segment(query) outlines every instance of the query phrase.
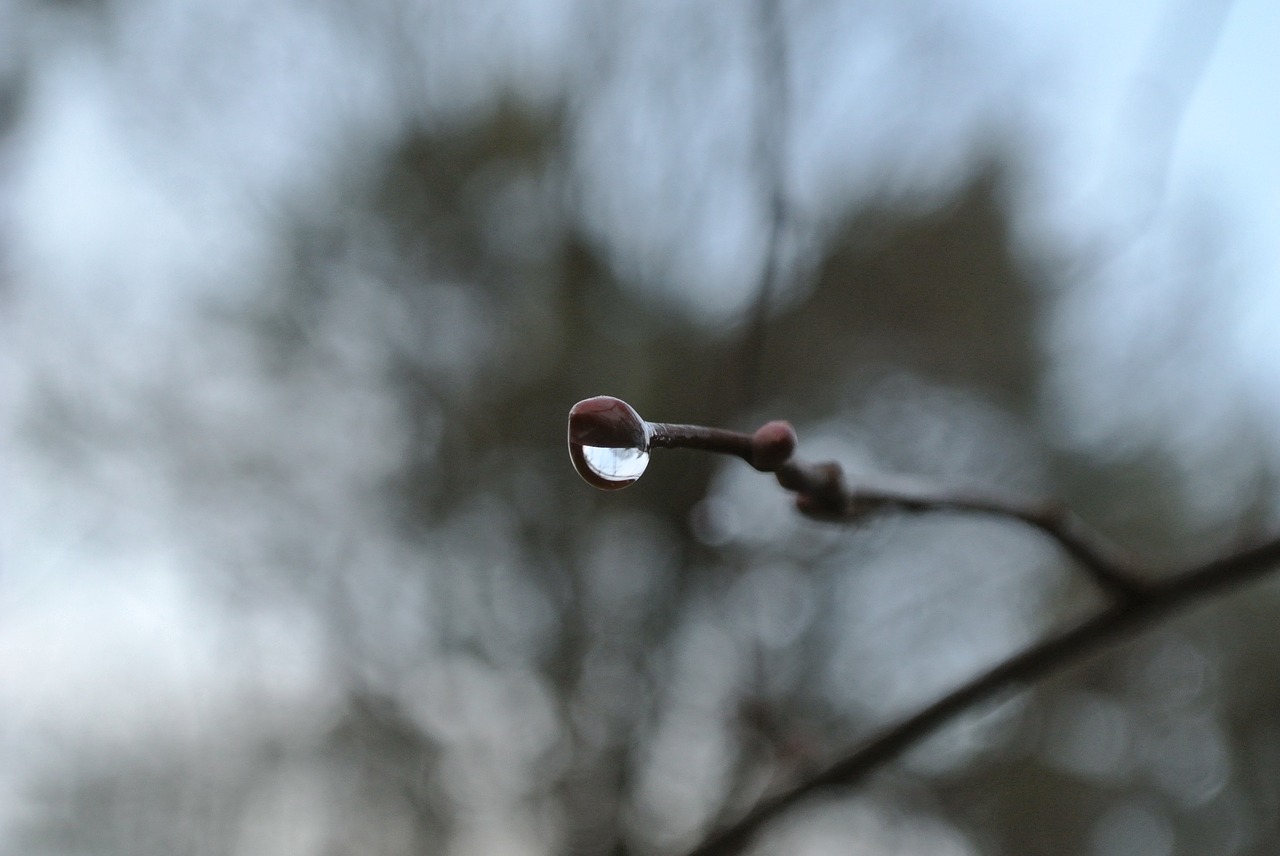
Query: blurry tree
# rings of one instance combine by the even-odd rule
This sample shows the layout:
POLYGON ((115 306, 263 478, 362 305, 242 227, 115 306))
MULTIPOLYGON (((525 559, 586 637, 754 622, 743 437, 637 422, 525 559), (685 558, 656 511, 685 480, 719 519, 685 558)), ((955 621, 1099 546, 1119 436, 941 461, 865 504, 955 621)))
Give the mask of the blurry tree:
MULTIPOLYGON (((175 737, 138 734, 105 746, 69 744, 21 780, 23 810, 0 845, 7 854, 678 853, 767 794, 796 783, 878 727, 1093 606, 1097 599, 1036 536, 987 520, 893 518, 846 530, 795 516, 783 492, 740 464, 677 451, 654 463, 641 485, 609 496, 584 487, 565 458, 564 417, 573 401, 598 393, 621 394, 648 417, 750 429, 767 417, 792 419, 811 454, 841 461, 854 476, 908 476, 1035 497, 1058 496, 1138 554, 1162 545, 1203 555, 1243 534, 1197 529, 1175 463, 1154 439, 1121 456, 1093 457, 1063 444, 1046 398, 1044 328, 1054 305, 1055 270, 1016 256, 1007 201, 1018 148, 997 137, 934 194, 845 195, 827 220, 791 224, 813 234, 789 262, 794 281, 765 316, 761 372, 750 403, 739 396, 750 295, 732 312, 689 310, 688 295, 712 288, 638 237, 648 254, 596 221, 583 128, 615 72, 590 63, 550 104, 512 90, 447 119, 406 113, 385 140, 338 159, 328 205, 281 206, 271 219, 276 267, 245 299, 212 300, 181 332, 188 346, 132 389, 122 417, 51 378, 21 413, 24 437, 73 469, 95 458, 156 461, 185 568, 218 610, 234 617, 275 611, 288 620, 225 651, 244 685, 231 708, 195 706, 175 737), (291 697, 257 660, 291 633, 306 634, 328 690, 291 697)), ((966 853, 1271 854, 1280 844, 1274 584, 1172 621, 1014 699, 961 720, 852 793, 838 793, 772 829, 768 852, 966 853)), ((750 37, 750 21, 715 46, 699 40, 737 17, 712 2, 668 27, 639 28, 636 41, 670 36, 670 66, 651 65, 658 95, 739 130, 737 102, 708 100, 693 80, 728 62, 727 91, 736 91, 734 44, 750 37)), ((691 139, 706 186, 671 183, 637 219, 683 229, 706 202, 661 206, 738 176, 733 142, 691 139)), ((899 51, 946 41, 937 22, 903 25, 899 51)), ((1269 521, 1273 496, 1262 478, 1240 511, 1269 521)), ((862 3, 870 19, 911 16, 862 3)), ((1238 457, 1262 456, 1231 436, 1238 457)))

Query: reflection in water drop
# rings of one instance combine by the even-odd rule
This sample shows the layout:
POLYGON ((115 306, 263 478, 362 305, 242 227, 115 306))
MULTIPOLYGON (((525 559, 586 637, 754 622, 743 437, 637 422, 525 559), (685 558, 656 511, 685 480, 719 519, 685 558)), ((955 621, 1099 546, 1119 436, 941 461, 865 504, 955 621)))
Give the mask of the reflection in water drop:
POLYGON ((630 485, 643 474, 649 460, 649 453, 639 448, 610 448, 573 444, 574 460, 580 475, 594 485, 608 489, 617 489, 630 485))
POLYGON ((578 474, 591 485, 604 490, 620 489, 634 483, 644 472, 649 459, 650 426, 625 402, 611 396, 598 396, 578 402, 569 412, 568 439, 571 459, 578 474))

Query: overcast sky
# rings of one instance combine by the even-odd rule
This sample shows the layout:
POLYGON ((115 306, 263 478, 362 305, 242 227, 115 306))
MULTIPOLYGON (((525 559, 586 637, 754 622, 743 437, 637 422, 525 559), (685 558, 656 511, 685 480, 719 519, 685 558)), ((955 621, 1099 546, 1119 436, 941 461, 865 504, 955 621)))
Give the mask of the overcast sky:
MULTIPOLYGON (((945 15, 972 22, 965 44, 1003 56, 1015 79, 991 79, 959 118, 939 112, 930 137, 912 150, 895 140, 842 150, 823 141, 849 138, 867 117, 813 105, 811 135, 793 147, 813 163, 796 167, 796 193, 812 192, 849 158, 860 158, 861 175, 881 175, 887 158, 946 158, 945 149, 969 145, 996 98, 1017 96, 1031 151, 1017 205, 1027 254, 1128 236, 1098 267, 1082 271, 1056 336, 1065 362, 1063 396, 1078 396, 1076 442, 1100 444, 1137 419, 1171 432, 1186 403, 1157 398, 1116 413, 1119 389, 1107 386, 1108 370, 1146 348, 1143 330, 1164 318, 1169 253, 1190 223, 1212 226, 1219 264, 1201 296, 1221 296, 1221 315, 1182 367, 1193 381, 1177 393, 1196 397, 1206 430, 1247 391, 1280 422, 1280 303, 1276 296, 1280 216, 1280 5, 1272 0, 1241 0, 1235 3, 975 0, 937 4, 945 15)), ((0 0, 0 30, 10 21, 29 52, 30 96, 0 164, 0 242, 10 269, 13 312, 0 345, 0 390, 17 405, 41 378, 93 360, 105 384, 143 382, 181 339, 202 295, 233 296, 267 276, 277 260, 262 237, 263 199, 321 200, 346 148, 398 128, 392 94, 365 65, 361 45, 288 5, 264 17, 301 39, 306 49, 280 63, 269 34, 241 49, 270 80, 208 107, 213 120, 203 125, 139 124, 135 98, 166 98, 166 92, 126 93, 131 63, 108 61, 69 31, 0 0), (338 87, 347 87, 340 110, 319 109, 338 87)), ((218 684, 217 650, 230 630, 196 605, 174 567, 173 532, 154 522, 171 496, 143 461, 98 473, 106 487, 92 492, 11 437, 0 602, 0 719, 84 730, 129 730, 164 697, 184 698, 218 684), (88 695, 108 701, 91 716, 71 700, 88 695)), ((495 26, 513 46, 509 66, 475 72, 486 81, 507 77, 553 91, 567 3, 529 3, 513 23, 471 22, 477 34, 495 26)), ((245 620, 279 661, 270 664, 300 696, 317 689, 304 625, 256 615, 245 620)), ((750 224, 730 222, 706 238, 712 282, 741 283, 750 224)), ((173 24, 177 3, 132 3, 114 43, 164 53, 149 27, 173 24)), ((729 292, 689 311, 726 312, 742 305, 743 294, 729 292)), ((445 77, 477 68, 464 45, 438 72, 445 77)), ((0 735, 0 755, 19 742, 22 728, 0 735)), ((0 777, 0 841, 5 825, 4 782, 0 777)), ((439 97, 441 115, 462 108, 439 97)), ((223 19, 247 13, 226 4, 223 19)), ((850 92, 862 85, 849 67, 850 92)))

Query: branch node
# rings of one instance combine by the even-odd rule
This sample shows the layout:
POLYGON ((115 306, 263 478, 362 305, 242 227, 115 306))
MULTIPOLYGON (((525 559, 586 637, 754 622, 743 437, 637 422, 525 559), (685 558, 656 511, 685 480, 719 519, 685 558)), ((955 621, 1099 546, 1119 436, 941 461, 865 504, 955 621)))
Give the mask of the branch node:
POLYGON ((796 507, 803 514, 814 519, 825 521, 840 521, 849 519, 848 495, 841 466, 834 462, 811 464, 789 461, 776 471, 778 480, 783 487, 796 493, 796 507))
POLYGON ((1038 507, 1028 508, 1017 517, 1056 540, 1064 551, 1071 556, 1096 585, 1119 603, 1127 603, 1139 598, 1150 588, 1133 565, 1117 555, 1118 551, 1105 543, 1101 536, 1091 530, 1066 506, 1059 502, 1045 502, 1038 507))

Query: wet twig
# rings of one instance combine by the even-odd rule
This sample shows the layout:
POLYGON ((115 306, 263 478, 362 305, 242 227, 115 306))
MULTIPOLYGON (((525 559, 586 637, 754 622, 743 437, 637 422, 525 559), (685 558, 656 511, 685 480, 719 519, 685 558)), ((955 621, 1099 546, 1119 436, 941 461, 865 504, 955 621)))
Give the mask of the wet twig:
MULTIPOLYGON (((1077 625, 1027 647, 964 684, 887 727, 842 758, 787 789, 764 800, 710 836, 687 856, 727 856, 741 852, 765 825, 816 792, 855 784, 961 715, 1005 693, 1016 691, 1104 649, 1108 645, 1176 612, 1259 579, 1280 567, 1280 537, 1185 569, 1161 573, 1145 572, 1121 556, 1067 508, 938 490, 892 490, 847 484, 841 467, 834 463, 811 464, 794 458, 798 438, 788 422, 769 422, 751 434, 687 425, 645 422, 630 406, 612 397, 601 396, 581 402, 570 411, 569 446, 633 447, 646 453, 659 448, 686 448, 738 456, 761 472, 773 472, 781 486, 794 493, 798 511, 817 520, 851 524, 889 513, 969 513, 1007 519, 1033 527, 1055 541, 1111 600, 1105 608, 1077 625)), ((583 478, 601 486, 588 472, 583 478)))

